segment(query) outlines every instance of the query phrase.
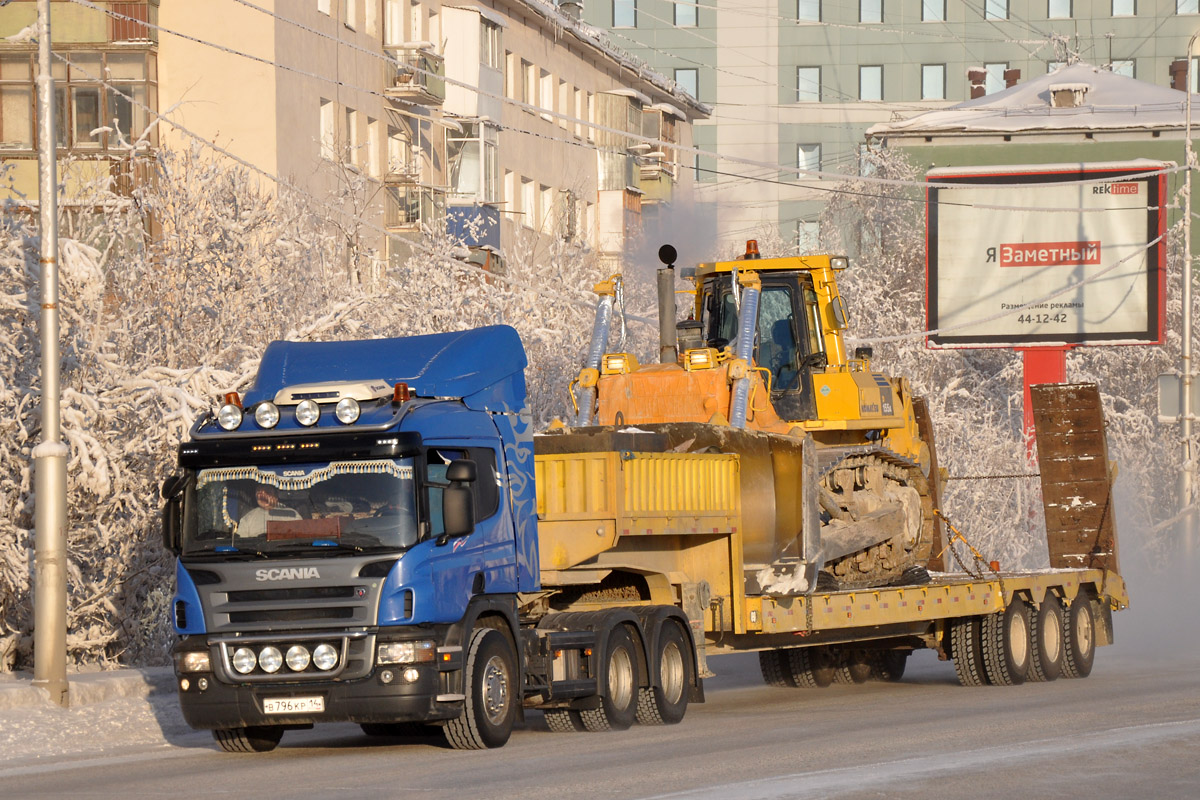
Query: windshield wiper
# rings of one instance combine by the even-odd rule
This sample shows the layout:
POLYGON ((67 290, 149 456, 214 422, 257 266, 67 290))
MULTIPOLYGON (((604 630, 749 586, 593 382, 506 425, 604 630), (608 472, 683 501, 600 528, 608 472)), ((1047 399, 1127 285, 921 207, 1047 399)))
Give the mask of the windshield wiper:
POLYGON ((267 553, 257 549, 245 549, 229 545, 220 545, 211 550, 189 551, 184 553, 184 557, 190 559, 225 560, 247 560, 259 558, 266 559, 272 557, 267 553))

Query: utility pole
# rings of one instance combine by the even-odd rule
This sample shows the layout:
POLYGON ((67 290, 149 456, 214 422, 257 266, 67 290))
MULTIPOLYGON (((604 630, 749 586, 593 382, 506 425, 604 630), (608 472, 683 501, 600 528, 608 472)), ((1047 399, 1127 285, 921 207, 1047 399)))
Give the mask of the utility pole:
POLYGON ((1184 203, 1184 243, 1182 344, 1181 351, 1182 397, 1181 434, 1183 449, 1183 468, 1180 475, 1180 507, 1186 512, 1181 524, 1185 562, 1190 570, 1195 555, 1197 522, 1197 512, 1187 510, 1193 504, 1195 457, 1192 439, 1192 395, 1194 388, 1192 361, 1192 299, 1193 265, 1191 233, 1192 227, 1192 174, 1197 167, 1196 156, 1192 147, 1191 122, 1192 98, 1192 51, 1200 32, 1191 35, 1186 49, 1185 96, 1185 157, 1186 161, 1184 203))
POLYGON ((61 441, 60 418, 60 385, 56 147, 54 116, 54 84, 51 68, 50 0, 38 0, 38 70, 37 85, 39 174, 41 326, 41 442, 33 448, 35 500, 35 576, 34 685, 46 689, 55 703, 66 708, 69 704, 69 685, 66 678, 66 519, 67 446, 61 441))

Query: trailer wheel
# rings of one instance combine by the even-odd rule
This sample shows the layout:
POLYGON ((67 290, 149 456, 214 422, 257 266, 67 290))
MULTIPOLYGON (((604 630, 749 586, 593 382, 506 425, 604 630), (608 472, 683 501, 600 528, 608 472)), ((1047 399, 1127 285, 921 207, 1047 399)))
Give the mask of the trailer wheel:
POLYGON ((841 661, 834 674, 834 681, 843 684, 859 684, 864 683, 870 678, 872 669, 865 652, 855 649, 843 651, 841 661))
POLYGON ((900 681, 905 671, 907 661, 912 651, 907 650, 887 650, 879 653, 872 665, 872 677, 876 680, 888 682, 896 682, 900 681))
POLYGON ((568 733, 581 732, 585 730, 579 710, 558 708, 559 709, 545 709, 543 713, 548 727, 552 732, 561 733, 568 733))
POLYGON ((635 720, 639 687, 641 682, 637 651, 630 633, 624 625, 616 625, 609 634, 606 650, 606 692, 600 698, 600 708, 581 710, 580 715, 585 729, 591 732, 613 731, 629 729, 635 720))
POLYGON ((1047 593, 1035 615, 1030 629, 1031 657, 1028 679, 1032 682, 1053 681, 1061 675, 1064 649, 1063 616, 1061 603, 1054 595, 1047 593))
POLYGON ((976 616, 953 620, 951 628, 951 652, 957 677, 962 686, 984 686, 990 682, 984 666, 982 643, 982 619, 976 616))
POLYGON ((760 670, 764 681, 767 685, 784 688, 798 685, 793 681, 788 662, 790 651, 771 649, 758 652, 760 670))
POLYGON ((1070 678, 1083 678, 1089 675, 1093 666, 1095 651, 1095 624, 1090 599, 1084 592, 1080 592, 1072 603, 1065 615, 1067 623, 1064 627, 1064 641, 1062 671, 1063 676, 1070 678))
POLYGON ((458 718, 447 721, 443 729, 446 740, 456 750, 472 750, 500 747, 508 741, 515 723, 519 686, 517 679, 516 659, 508 640, 500 631, 492 628, 476 628, 470 638, 464 671, 465 697, 462 712, 458 718))
POLYGON ((1030 607, 1020 598, 1014 597, 1005 610, 984 617, 981 639, 983 647, 985 668, 990 682, 994 685, 1021 685, 1027 678, 1030 662, 1030 607))
POLYGON ((827 647, 806 647, 785 650, 790 676, 794 685, 801 688, 827 688, 834 680, 837 667, 832 651, 827 647))
POLYGON ((637 722, 644 725, 676 724, 684 718, 689 700, 689 689, 693 682, 695 656, 684 635, 676 623, 666 622, 662 628, 656 647, 659 672, 659 685, 642 688, 639 692, 636 713, 637 722))
POLYGON ((223 751, 233 753, 268 752, 275 749, 282 737, 284 728, 276 726, 248 726, 228 729, 216 729, 212 731, 213 737, 223 751))

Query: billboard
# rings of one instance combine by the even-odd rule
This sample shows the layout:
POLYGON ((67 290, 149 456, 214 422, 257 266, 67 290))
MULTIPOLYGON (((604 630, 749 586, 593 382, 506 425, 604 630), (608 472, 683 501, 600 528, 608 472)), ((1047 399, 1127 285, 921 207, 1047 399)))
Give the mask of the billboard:
POLYGON ((1165 173, 1146 175, 1167 165, 1160 162, 1140 161, 1102 164, 1036 165, 931 170, 927 176, 927 319, 932 347, 1023 347, 1080 344, 1148 344, 1161 342, 1165 308, 1165 239, 1150 244, 1166 232, 1165 173))

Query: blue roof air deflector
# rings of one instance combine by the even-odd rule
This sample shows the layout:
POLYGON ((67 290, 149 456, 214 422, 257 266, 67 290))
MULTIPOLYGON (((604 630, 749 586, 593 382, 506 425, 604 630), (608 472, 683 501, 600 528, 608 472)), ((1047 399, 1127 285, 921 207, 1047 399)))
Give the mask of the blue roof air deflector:
POLYGON ((280 389, 298 384, 340 381, 384 380, 391 384, 405 381, 418 396, 461 398, 468 409, 503 412, 521 411, 525 404, 524 369, 528 362, 518 334, 511 326, 492 326, 464 331, 408 337, 332 342, 272 342, 265 351, 255 381, 246 392, 244 403, 247 409, 262 401, 272 400, 280 389))

